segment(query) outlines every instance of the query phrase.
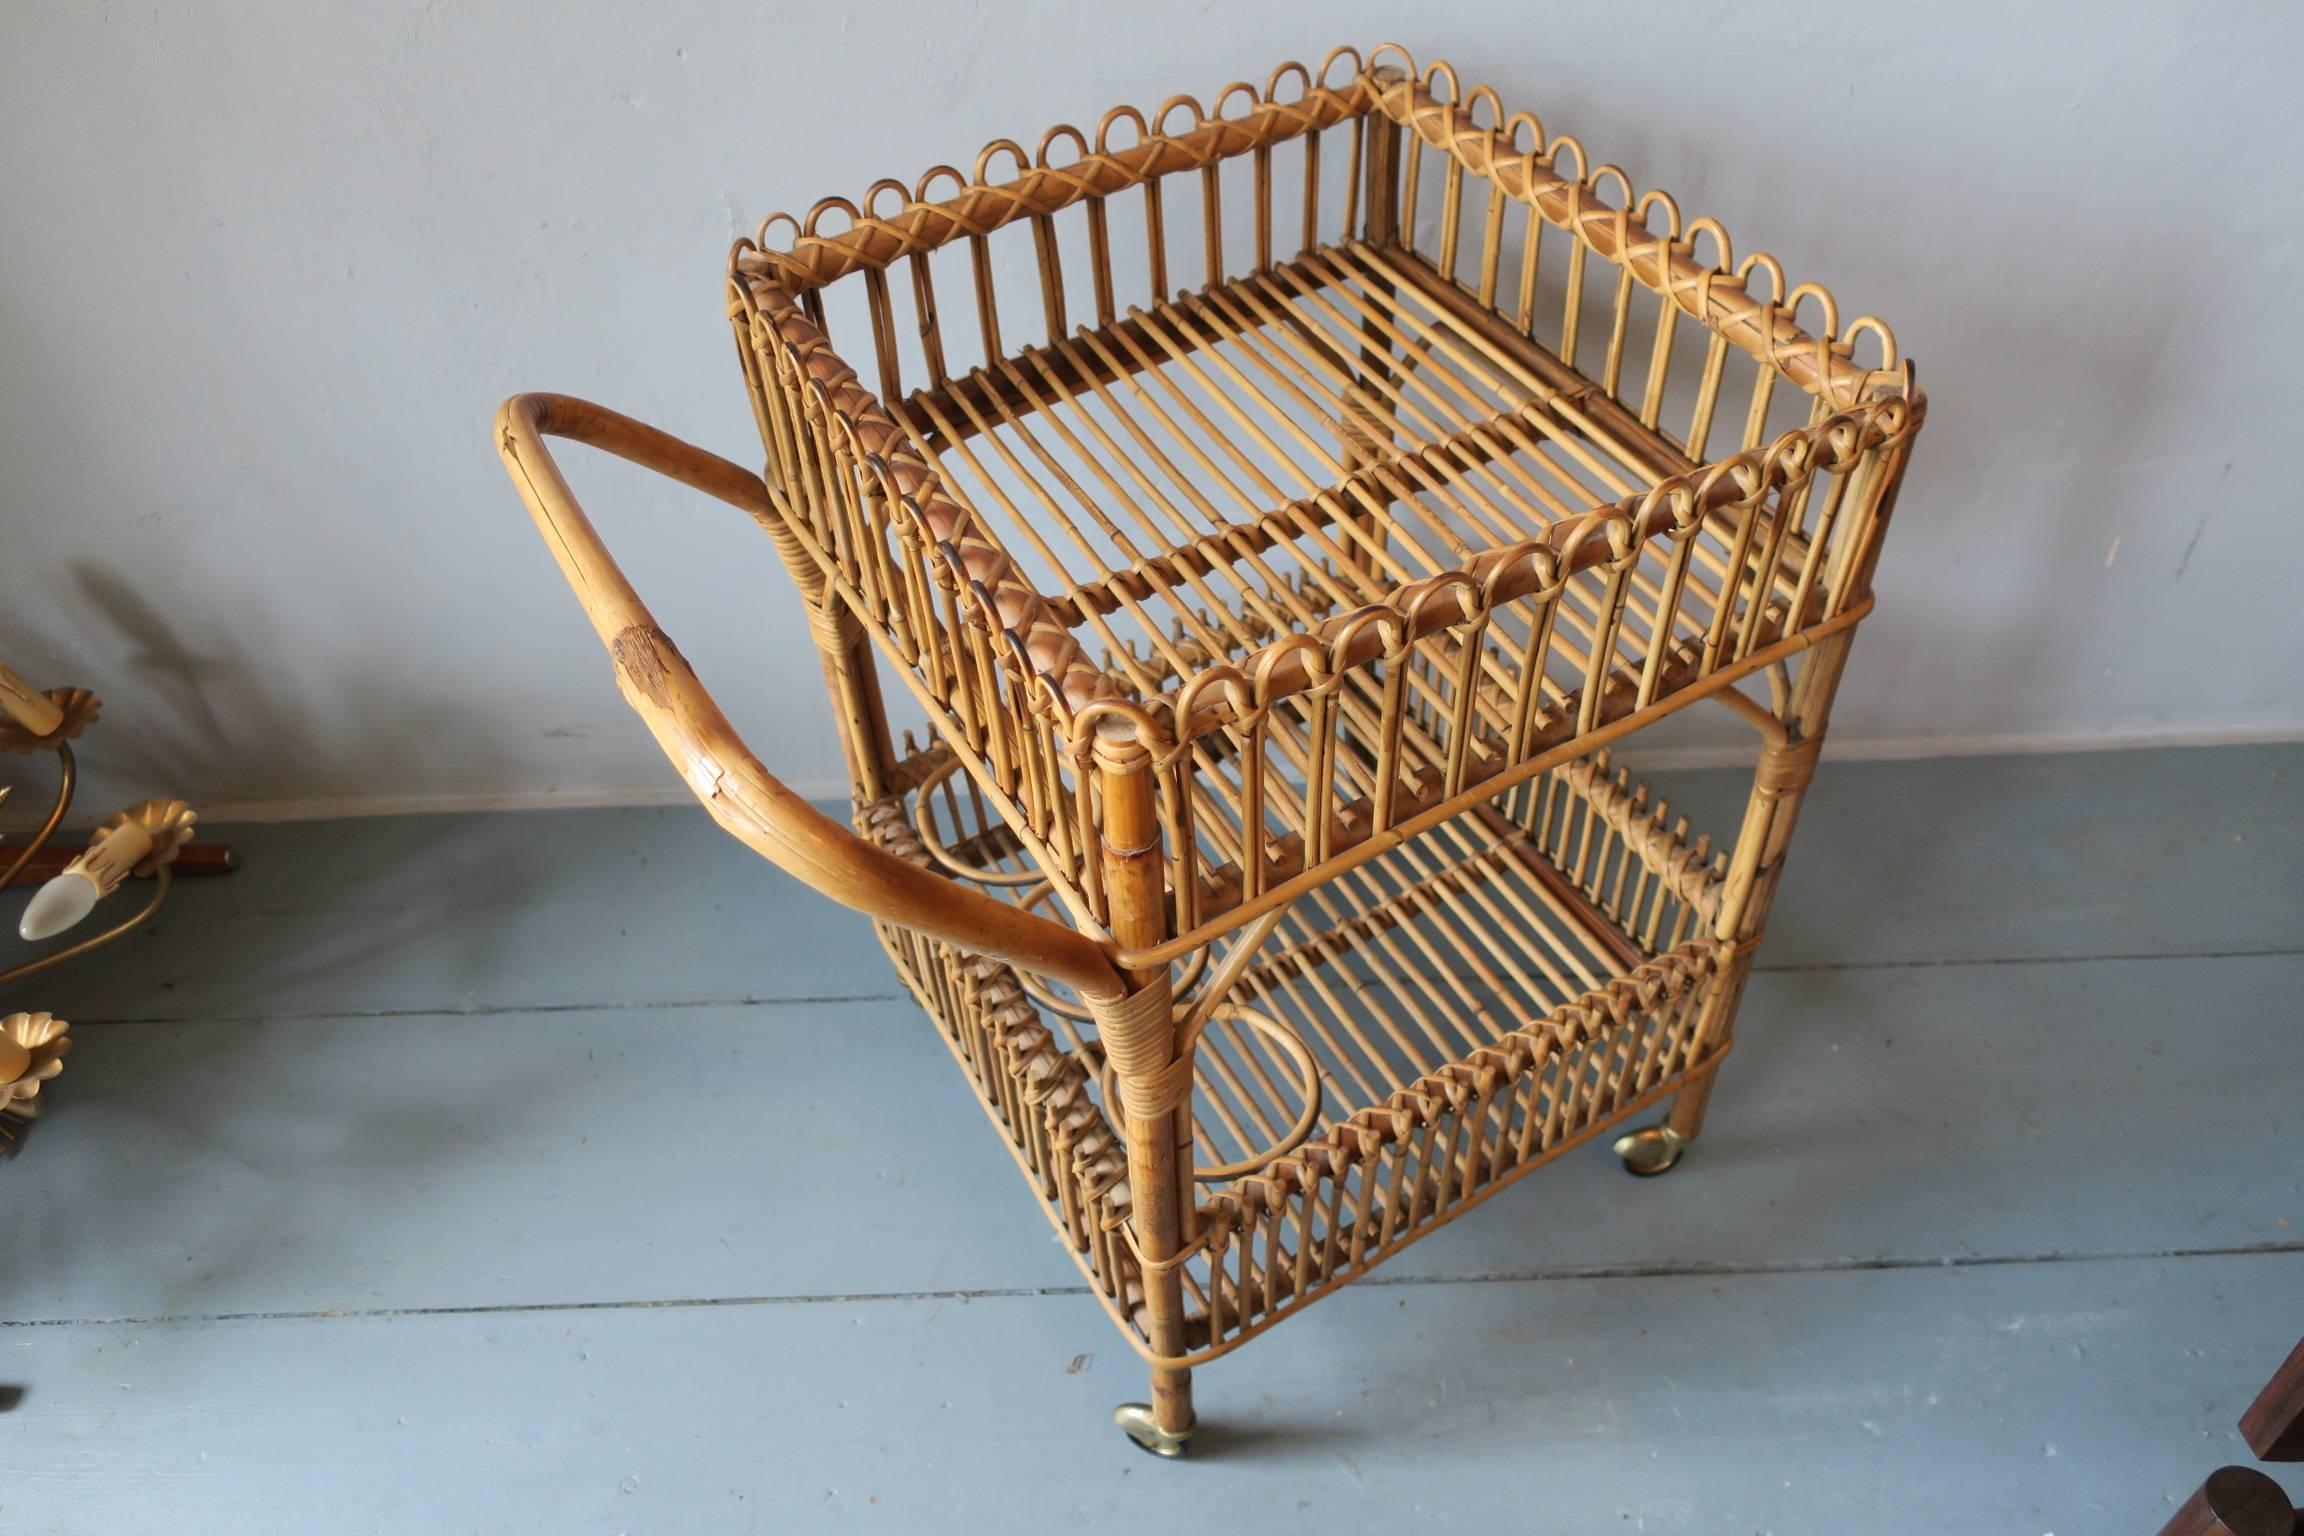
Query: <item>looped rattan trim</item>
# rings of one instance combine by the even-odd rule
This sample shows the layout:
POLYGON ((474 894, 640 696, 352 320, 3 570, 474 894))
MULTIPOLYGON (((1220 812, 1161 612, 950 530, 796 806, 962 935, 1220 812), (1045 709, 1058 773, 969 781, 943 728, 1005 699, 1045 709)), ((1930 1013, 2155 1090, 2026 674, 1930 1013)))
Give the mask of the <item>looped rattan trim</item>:
MULTIPOLYGON (((756 241, 733 258, 736 272, 767 276, 797 293, 819 288, 858 270, 886 268, 906 256, 931 251, 960 238, 980 238, 1021 219, 1052 214, 1090 197, 1104 196, 1173 172, 1194 170, 1343 121, 1367 106, 1368 78, 1358 73, 1340 86, 1317 85, 1293 100, 1281 101, 1240 83, 1226 89, 1225 98, 1244 91, 1256 104, 1242 117, 1211 116, 1189 95, 1170 98, 1137 143, 1123 149, 1107 149, 1107 130, 1120 113, 1108 114, 1092 148, 1062 166, 1029 163, 1013 141, 995 141, 976 160, 974 178, 949 200, 927 202, 928 177, 902 212, 883 218, 859 212, 844 199, 824 199, 801 220, 779 213, 764 221, 756 241), (1014 150, 1020 166, 1016 180, 996 184, 984 179, 993 150, 1014 150), (789 223, 797 233, 790 250, 771 250, 764 240, 770 223, 789 223), (1191 127, 1171 135, 1161 125, 1178 106, 1190 108, 1191 127), (851 218, 851 227, 835 234, 819 230, 821 216, 835 210, 851 218)), ((1059 125, 1042 138, 1044 146, 1061 133, 1085 145, 1088 137, 1069 125, 1059 125)), ((1141 113, 1130 113, 1140 128, 1146 121, 1141 113)))
POLYGON ((1305 635, 1289 635, 1237 662, 1209 667, 1148 708, 1125 700, 1106 701, 1104 711, 1126 713, 1155 752, 1227 728, 1240 728, 1281 698, 1309 691, 1317 677, 1356 666, 1392 649, 1395 634, 1411 639, 1478 619, 1509 602, 1557 588, 1561 580, 1585 570, 1632 558, 1648 539, 1680 530, 1701 515, 1753 505, 1768 495, 1804 484, 1820 469, 1843 472, 1864 452, 1898 442, 1918 428, 1918 415, 1903 398, 1868 402, 1809 427, 1786 432, 1759 453, 1733 455, 1592 512, 1542 537, 1478 554, 1462 570, 1441 572, 1402 587, 1388 599, 1331 619, 1314 632, 1324 657, 1318 670, 1306 663, 1305 635))
MULTIPOLYGON (((1477 125, 1464 105, 1439 99, 1409 71, 1399 80, 1371 83, 1376 108, 1502 191, 1506 197, 1527 204, 1605 260, 1618 264, 1641 282, 1793 380, 1843 409, 1886 391, 1909 393, 1908 379, 1899 368, 1893 335, 1885 324, 1869 317, 1867 328, 1883 344, 1882 368, 1861 370, 1851 362, 1852 342, 1836 338, 1837 304, 1820 284, 1803 284, 1781 304, 1756 302, 1742 292, 1740 278, 1699 264, 1682 241, 1679 209, 1656 191, 1635 197, 1623 172, 1610 165, 1582 173, 1581 145, 1576 145, 1581 180, 1562 178, 1549 163, 1573 140, 1556 140, 1549 155, 1498 156, 1495 130, 1477 125), (1814 297, 1825 310, 1825 331, 1816 337, 1801 332, 1793 317, 1802 298, 1814 297), (1668 230, 1660 237, 1645 228, 1646 209, 1659 201, 1668 211, 1668 230), (1613 179, 1622 190, 1623 202, 1614 207, 1597 201, 1601 180, 1613 179)), ((1723 261, 1728 256, 1726 231, 1709 219, 1705 223, 1720 239, 1723 261)))
POLYGON ((942 202, 927 199, 939 175, 961 179, 946 166, 922 177, 902 211, 881 216, 876 193, 902 185, 887 179, 875 184, 862 209, 843 197, 824 198, 803 218, 773 213, 730 253, 731 274, 768 277, 797 297, 856 271, 884 269, 897 261, 1164 176, 1284 142, 1373 107, 1557 226, 1805 387, 1814 387, 1838 408, 1887 392, 1913 393, 1891 329, 1875 316, 1863 316, 1839 335, 1837 302, 1821 284, 1808 283, 1786 293, 1779 265, 1761 253, 1730 269, 1733 246, 1720 221, 1706 216, 1684 224, 1677 202, 1658 189, 1635 195, 1626 174, 1610 164, 1590 168, 1581 143, 1565 134, 1545 144, 1541 119, 1522 111, 1504 129, 1476 122, 1475 108, 1484 99, 1502 116, 1501 104, 1486 86, 1460 101, 1452 68, 1441 60, 1420 74, 1408 52, 1387 43, 1339 87, 1325 84, 1327 70, 1355 50, 1335 49, 1303 96, 1283 102, 1274 93, 1290 72, 1310 83, 1314 75, 1293 61, 1274 71, 1261 92, 1242 83, 1227 87, 1218 105, 1243 92, 1255 105, 1241 118, 1208 114, 1190 96, 1171 98, 1146 131, 1144 114, 1123 107, 1107 114, 1091 148, 1080 129, 1060 123, 1041 136, 1041 155, 1029 159, 1013 140, 997 140, 977 157, 974 177, 942 202), (1776 297, 1757 301, 1743 290, 1744 277, 1756 264, 1772 270, 1776 297), (1868 331, 1882 346, 1881 366, 1868 370, 1853 363, 1854 343, 1868 331), (995 151, 1011 151, 1019 170, 1015 180, 994 184, 985 178, 995 151), (1822 335, 1804 334, 1794 316, 1809 297, 1825 312, 1822 335), (1110 126, 1121 119, 1138 125, 1140 141, 1124 149, 1108 148, 1110 126), (1175 136, 1160 130, 1171 107, 1190 106, 1193 128, 1175 136), (1065 136, 1081 147, 1080 157, 1060 166, 1049 163, 1047 149, 1065 136), (1713 235, 1720 263, 1708 266, 1694 257, 1698 232, 1713 235), (779 223, 795 232, 790 249, 771 249, 768 234, 779 223), (1646 228, 1651 206, 1666 211, 1662 236, 1646 228), (1531 129, 1536 148, 1511 151, 1523 123, 1531 129), (1576 159, 1576 180, 1555 169, 1564 150, 1576 159), (850 227, 828 234, 822 218, 837 211, 850 227), (1620 188, 1616 205, 1598 201, 1605 180, 1620 188), (1452 97, 1435 96, 1431 83, 1447 79, 1452 97), (1400 61, 1389 69, 1374 62, 1389 53, 1400 61))
MULTIPOLYGON (((1887 377, 1888 369, 1834 371, 1862 330, 1878 337, 1885 365, 1895 363, 1893 337, 1869 316, 1841 343, 1829 338, 1838 312, 1828 293, 1812 283, 1758 305, 1741 288, 1745 273, 1762 266, 1781 289, 1780 269, 1767 257, 1746 258, 1733 277, 1694 261, 1693 232, 1713 234, 1723 265, 1732 253, 1718 221, 1696 220, 1683 242, 1678 206, 1656 192, 1635 197, 1620 172, 1604 165, 1567 183, 1547 167, 1575 142, 1564 138, 1515 165, 1495 158, 1496 128, 1479 126, 1414 82, 1412 67, 1396 79, 1370 65, 1318 113, 1305 117, 1303 103, 1264 102, 1242 119, 1210 117, 1187 98, 1195 128, 1178 139, 1155 132, 1128 151, 1098 150, 1062 167, 1041 164, 1015 182, 995 187, 982 182, 992 157, 979 156, 977 182, 943 205, 920 202, 884 220, 841 199, 827 199, 800 222, 793 252, 738 251, 741 307, 780 337, 779 354, 808 380, 809 412, 830 418, 884 485, 905 538, 916 520, 947 574, 970 592, 977 619, 1002 639, 1001 657, 1031 683, 1018 694, 1057 724, 1102 703, 1108 726, 1132 730, 1163 765, 1207 730, 1248 719, 1274 699, 1315 686, 1360 657, 1366 639, 1339 648, 1334 619, 1321 636, 1327 655, 1294 646, 1245 690, 1229 686, 1205 718, 1184 699, 1190 684, 1151 709, 1118 698, 1109 672, 1093 663, 1068 626, 904 443, 876 399, 826 347, 812 317, 813 289, 851 270, 881 268, 898 258, 1183 168, 1146 151, 1191 140, 1187 163, 1204 166, 1253 146, 1224 139, 1227 125, 1251 126, 1274 142, 1309 131, 1331 109, 1347 116, 1374 106, 1513 195, 1723 334, 1741 324, 1737 343, 1843 403, 1885 390, 1846 382, 1887 377), (1827 336, 1806 338, 1787 316, 1811 297, 1824 309, 1827 336), (1652 207, 1664 209, 1669 229, 1660 239, 1630 221, 1652 207), (1622 189, 1618 206, 1584 202, 1608 180, 1622 189), (821 219, 835 211, 853 224, 841 234, 824 234, 821 219)), ((1703 514, 1768 492, 1813 471, 1815 455, 1790 433, 1754 465, 1732 461, 1708 468, 1700 482, 1663 485, 1574 526, 1567 544, 1598 531, 1607 548, 1569 547, 1569 571, 1623 558, 1659 531, 1683 531, 1703 514)), ((1508 573, 1509 562, 1483 556, 1464 572, 1441 573, 1420 584, 1437 589, 1473 577, 1478 595, 1428 607, 1432 593, 1403 589, 1390 602, 1408 634, 1479 619, 1488 609, 1555 581, 1552 571, 1508 573)), ((1825 423, 1839 442, 1874 446, 1918 424, 1907 372, 1896 376, 1909 400, 1879 401, 1913 408, 1856 429, 1825 423)), ((1050 131, 1042 150, 1063 138, 1085 142, 1076 131, 1050 131)), ((1426 80, 1455 77, 1437 65, 1426 80)))

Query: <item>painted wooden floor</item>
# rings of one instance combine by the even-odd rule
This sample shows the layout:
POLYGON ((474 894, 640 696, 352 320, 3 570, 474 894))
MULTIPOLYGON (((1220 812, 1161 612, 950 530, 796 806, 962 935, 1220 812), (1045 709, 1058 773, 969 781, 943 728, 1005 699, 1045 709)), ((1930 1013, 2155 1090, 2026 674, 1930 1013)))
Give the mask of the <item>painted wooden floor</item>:
MULTIPOLYGON (((1826 766, 1810 806, 1706 1140, 1670 1178, 1635 1184, 1590 1148, 1200 1376, 1205 1433, 1183 1465, 1137 1455, 1105 1419, 1142 1381, 858 920, 810 898, 685 811, 389 819, 233 829, 244 871, 197 885, 114 968, 60 974, 7 999, 81 1021, 54 1110, 0 1180, 0 1530, 34 1532, 631 1532, 1114 1529, 1760 1532, 2151 1531, 2213 1466, 2247 1458, 2231 1423, 2304 1324, 2304 746, 1826 766)), ((1670 776, 1684 804, 1732 806, 1727 775, 1670 776)))

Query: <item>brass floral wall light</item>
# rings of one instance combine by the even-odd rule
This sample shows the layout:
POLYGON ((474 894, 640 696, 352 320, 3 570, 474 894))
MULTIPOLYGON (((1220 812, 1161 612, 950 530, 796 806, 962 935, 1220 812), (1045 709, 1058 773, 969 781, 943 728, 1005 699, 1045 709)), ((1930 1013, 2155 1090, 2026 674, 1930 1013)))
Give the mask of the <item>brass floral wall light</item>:
MULTIPOLYGON (((56 944, 0 970, 1 987, 111 943, 144 925, 168 899, 179 863, 200 873, 219 873, 232 867, 229 849, 207 848, 196 861, 183 859, 198 816, 183 800, 149 799, 113 814, 83 844, 61 845, 53 838, 73 804, 78 775, 72 744, 100 715, 100 700, 85 688, 33 689, 17 672, 0 662, 0 754, 28 758, 51 752, 59 764, 54 803, 23 845, 0 845, 0 891, 42 880, 16 924, 21 940, 43 945, 73 930, 130 877, 152 881, 151 894, 130 917, 87 936, 56 944)), ((41 1111, 43 1087, 57 1076, 71 1044, 68 1024, 50 1013, 18 1011, 0 1015, 0 1140, 11 1140, 8 1118, 32 1118, 41 1111)), ((5 805, 16 786, 0 783, 0 805, 5 805)))

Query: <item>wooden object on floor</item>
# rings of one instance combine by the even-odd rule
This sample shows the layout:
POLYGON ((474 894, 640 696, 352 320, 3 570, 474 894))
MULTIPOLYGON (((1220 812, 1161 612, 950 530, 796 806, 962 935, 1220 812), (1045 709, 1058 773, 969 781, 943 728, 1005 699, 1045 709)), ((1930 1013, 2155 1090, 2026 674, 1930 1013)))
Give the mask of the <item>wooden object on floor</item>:
POLYGON ((1890 333, 1726 237, 1455 76, 1387 46, 1164 106, 985 150, 966 179, 948 168, 768 221, 730 257, 729 312, 768 463, 764 478, 600 407, 558 396, 519 396, 497 418, 503 460, 612 659, 623 692, 720 825, 824 894, 872 915, 897 970, 937 1024, 1099 1298, 1152 1370, 1151 1403, 1123 1406, 1122 1425, 1148 1450, 1175 1455, 1194 1425, 1189 1375, 1568 1150, 1667 1100, 1672 1155, 1698 1134, 1925 407, 1890 333), (805 603, 854 788, 853 834, 798 802, 745 747, 619 571, 545 448, 555 434, 606 448, 731 504, 767 531, 805 603), (1761 737, 1750 801, 1734 845, 1717 849, 1607 757, 1611 744, 1699 701, 1721 702, 1761 737), (886 718, 889 685, 927 715, 936 745, 899 755, 886 718))
POLYGON ((2304 1527, 2281 1486, 2262 1471, 2243 1466, 2228 1466, 2214 1471, 2162 1529, 2159 1536, 2293 1536, 2304 1527))
POLYGON ((2271 1462, 2304 1461, 2304 1339, 2300 1341, 2239 1420, 2240 1433, 2258 1459, 2271 1462))

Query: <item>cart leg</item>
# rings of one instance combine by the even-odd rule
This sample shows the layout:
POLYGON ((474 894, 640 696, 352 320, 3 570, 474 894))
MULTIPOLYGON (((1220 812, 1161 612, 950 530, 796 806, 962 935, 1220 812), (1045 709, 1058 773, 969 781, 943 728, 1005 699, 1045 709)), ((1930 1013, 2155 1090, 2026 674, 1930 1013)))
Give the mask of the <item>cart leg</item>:
MULTIPOLYGON (((1617 1139, 1612 1146, 1628 1173, 1641 1177, 1655 1177, 1673 1169, 1701 1132, 1707 1107, 1719 1070, 1717 1063, 1686 1079, 1662 1121, 1632 1131, 1617 1139)), ((1699 1024, 1700 1037, 1726 1033, 1741 986, 1740 976, 1711 1005, 1724 1016, 1717 1024, 1699 1024)))
MULTIPOLYGON (((1695 1053, 1706 1056, 1730 1037, 1755 948, 1762 934, 1793 830, 1819 757, 1829 713, 1853 631, 1843 631, 1820 642, 1805 658, 1780 733, 1763 746, 1725 887, 1715 936, 1738 946, 1732 968, 1698 1028, 1695 1053)), ((1715 1063, 1687 1080, 1664 1121, 1620 1137, 1613 1147, 1630 1173, 1645 1177, 1671 1170, 1701 1130, 1719 1066, 1715 1063)))
POLYGON ((1195 1428, 1190 1369, 1155 1367, 1151 1373, 1151 1403, 1126 1403, 1115 1409, 1114 1420, 1131 1441, 1150 1454, 1171 1459, 1182 1456, 1195 1428))
POLYGON ((1701 1132, 1718 1069, 1714 1067, 1689 1080, 1675 1099, 1664 1126, 1684 1143, 1695 1140, 1701 1132))
MULTIPOLYGON (((1189 1060, 1178 1058, 1172 987, 1165 965, 1127 976, 1132 990, 1123 998, 1091 1001, 1102 1044, 1115 1075, 1128 1155, 1131 1235, 1142 1263, 1147 1340, 1155 1355, 1171 1359, 1183 1355, 1185 1310, 1180 1260, 1194 1234, 1189 1060)), ((1113 937, 1124 946, 1152 947, 1167 937, 1164 853, 1148 753, 1116 733, 1099 737, 1095 750, 1103 813, 1100 839, 1113 937)), ((1141 1449, 1166 1458, 1179 1456, 1195 1426, 1188 1368, 1158 1367, 1152 1372, 1151 1403, 1122 1404, 1114 1413, 1117 1424, 1141 1449)))
MULTIPOLYGON (((851 779, 853 802, 860 807, 887 796, 887 774, 896 759, 872 646, 858 618, 823 583, 796 532, 778 518, 768 529, 794 583, 807 595, 804 605, 851 779)), ((879 506, 871 513, 875 519, 886 519, 887 509, 879 506)))

